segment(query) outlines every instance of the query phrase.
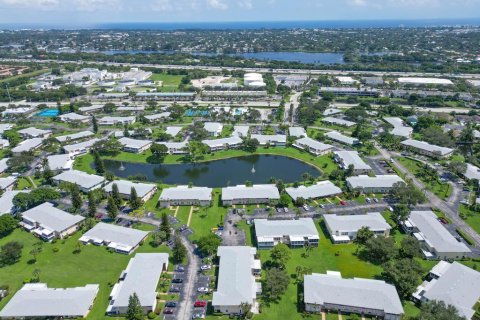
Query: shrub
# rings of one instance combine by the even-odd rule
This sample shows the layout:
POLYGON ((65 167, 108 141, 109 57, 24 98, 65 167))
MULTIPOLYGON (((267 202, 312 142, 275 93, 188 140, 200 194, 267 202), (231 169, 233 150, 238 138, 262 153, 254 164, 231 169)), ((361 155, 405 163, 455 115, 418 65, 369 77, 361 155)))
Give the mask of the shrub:
POLYGON ((149 312, 147 316, 149 320, 150 319, 155 319, 157 316, 158 315, 153 312, 149 312))

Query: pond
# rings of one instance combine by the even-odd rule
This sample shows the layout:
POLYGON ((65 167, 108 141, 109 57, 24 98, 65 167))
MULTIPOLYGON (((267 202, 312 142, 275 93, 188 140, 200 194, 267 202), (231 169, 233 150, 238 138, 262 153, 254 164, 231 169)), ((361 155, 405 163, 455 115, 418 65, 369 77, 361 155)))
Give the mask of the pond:
POLYGON ((247 181, 257 184, 268 183, 271 177, 281 179, 286 183, 292 183, 296 181, 302 181, 302 174, 307 173, 317 178, 321 173, 317 168, 299 160, 283 156, 271 155, 252 155, 212 161, 194 164, 190 163, 180 164, 164 164, 130 163, 111 160, 105 160, 105 166, 107 170, 122 178, 137 175, 145 175, 148 181, 159 183, 160 182, 173 185, 186 185, 191 182, 195 186, 218 187, 223 187, 232 185, 243 184, 247 181))

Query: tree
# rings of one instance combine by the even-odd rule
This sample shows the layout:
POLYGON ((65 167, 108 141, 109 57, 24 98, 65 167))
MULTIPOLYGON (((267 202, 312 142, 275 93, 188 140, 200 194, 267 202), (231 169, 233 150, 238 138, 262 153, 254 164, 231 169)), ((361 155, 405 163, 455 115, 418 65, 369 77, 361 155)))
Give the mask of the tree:
POLYGON ((221 240, 218 236, 212 233, 209 234, 200 238, 197 243, 198 248, 200 253, 204 256, 210 256, 214 254, 216 252, 222 241, 221 240))
POLYGON ((274 301, 278 301, 283 294, 284 294, 288 287, 290 280, 289 276, 286 270, 277 268, 272 268, 267 270, 266 274, 265 285, 265 291, 264 293, 267 300, 274 301))
POLYGON ((187 250, 183 244, 179 234, 176 233, 174 237, 174 243, 172 251, 172 255, 173 259, 176 263, 180 263, 186 258, 187 254, 187 250))
POLYGON ((393 260, 389 261, 382 266, 384 270, 382 274, 385 279, 389 282, 393 283, 397 289, 400 296, 404 299, 408 299, 415 290, 421 281, 421 277, 423 270, 419 263, 415 260, 408 258, 403 258, 399 260, 393 260))
POLYGON ((37 259, 38 253, 39 255, 42 251, 43 242, 39 241, 37 241, 33 246, 29 253, 32 255, 33 259, 31 259, 35 262, 37 259))
POLYGON ((140 197, 138 197, 136 190, 134 187, 131 187, 129 202, 130 206, 133 210, 135 210, 139 209, 142 205, 143 202, 142 201, 140 197))
POLYGON ((392 219, 398 223, 407 220, 410 215, 411 211, 408 205, 404 204, 398 204, 394 206, 393 211, 391 215, 392 219))
POLYGON ((447 166, 449 171, 456 175, 457 177, 462 176, 466 173, 467 168, 467 164, 463 161, 457 161, 453 160, 449 162, 448 166, 447 166))
POLYGON ((282 193, 280 196, 279 202, 279 206, 284 207, 288 207, 290 203, 290 198, 287 193, 282 193))
POLYGON ((106 103, 103 108, 103 111, 106 113, 113 113, 115 111, 116 107, 114 103, 106 103))
POLYGON ((44 167, 43 173, 42 175, 44 179, 48 184, 52 184, 52 179, 55 175, 53 171, 50 168, 48 164, 44 167))
POLYGON ((448 306, 442 301, 431 300, 433 301, 423 302, 420 309, 420 313, 413 319, 418 320, 465 320, 465 318, 459 315, 458 310, 454 306, 448 305, 448 306))
POLYGON ((374 232, 372 231, 367 227, 363 227, 358 230, 357 235, 355 239, 355 243, 356 242, 363 245, 370 239, 374 237, 374 232))
POLYGON ((95 217, 97 209, 97 206, 94 192, 90 191, 88 194, 88 217, 92 217, 91 218, 95 217))
POLYGON ((383 263, 391 259, 397 255, 397 249, 394 241, 391 237, 387 238, 379 237, 374 237, 370 239, 365 243, 364 253, 363 253, 368 260, 374 263, 379 264, 383 263))
POLYGON ((200 142, 196 141, 190 141, 186 148, 186 152, 187 150, 189 160, 194 163, 204 157, 204 155, 208 153, 209 149, 208 146, 200 142))
POLYGON ((160 228, 161 231, 164 232, 166 241, 170 240, 171 236, 171 228, 167 213, 163 212, 165 213, 162 213, 160 228))
POLYGON ((114 200, 116 205, 119 206, 122 204, 122 198, 119 191, 118 185, 115 183, 113 183, 112 186, 111 195, 114 200))
POLYGON ((33 154, 29 152, 22 152, 18 155, 15 155, 8 159, 7 162, 9 169, 13 172, 22 172, 28 169, 32 163, 33 163, 35 158, 33 154))
POLYGON ((152 233, 152 237, 150 243, 152 246, 153 247, 157 247, 161 245, 166 238, 166 237, 164 232, 160 230, 157 230, 152 233))
POLYGON ((13 130, 8 130, 3 132, 3 138, 7 139, 9 142, 11 148, 13 148, 17 146, 22 140, 21 136, 20 135, 17 131, 13 130))
POLYGON ((12 241, 7 243, 0 247, 0 267, 8 265, 11 265, 19 261, 21 257, 23 245, 19 242, 15 241, 12 241))
POLYGON ((71 196, 72 204, 73 208, 77 211, 81 208, 83 201, 81 195, 80 190, 77 184, 74 184, 71 191, 71 196))
POLYGON ((0 216, 0 238, 2 238, 10 234, 17 226, 17 220, 10 215, 9 214, 5 214, 5 215, 0 216))
POLYGON ((253 315, 251 311, 252 307, 252 305, 247 302, 242 302, 240 305, 240 313, 238 318, 241 319, 250 319, 252 316, 253 315))
POLYGON ((40 187, 35 189, 28 193, 20 193, 14 196, 13 201, 12 200, 14 206, 22 211, 29 209, 45 202, 46 202, 60 198, 60 193, 52 188, 40 187))
POLYGON ((256 152, 257 149, 259 145, 259 141, 257 139, 253 138, 254 139, 248 138, 244 138, 242 144, 242 149, 247 152, 253 153, 256 152))
POLYGON ((93 150, 98 151, 100 154, 105 155, 117 155, 121 151, 123 147, 121 143, 115 138, 113 137, 108 138, 110 139, 103 139, 95 143, 93 147, 93 150))
POLYGON ((98 151, 95 150, 91 153, 93 153, 94 161, 94 166, 97 174, 101 175, 105 174, 105 168, 103 160, 102 160, 98 151))
POLYGON ((95 116, 93 116, 92 119, 92 125, 93 131, 96 135, 98 132, 98 124, 97 120, 95 116))
POLYGON ((141 305, 138 297, 136 293, 134 292, 131 296, 130 294, 126 315, 126 320, 141 320, 145 319, 143 309, 141 305))
POLYGON ((112 196, 109 196, 107 202, 107 208, 108 215, 111 219, 115 219, 118 214, 118 208, 112 196))
POLYGON ((286 265, 290 259, 291 257, 291 253, 287 245, 282 243, 279 243, 271 250, 270 257, 274 264, 280 268, 281 269, 285 269, 286 265))
POLYGON ((412 206, 426 201, 424 194, 419 190, 411 186, 410 186, 403 182, 396 182, 392 187, 389 193, 390 196, 395 199, 400 203, 412 206))
POLYGON ((163 160, 168 153, 168 148, 163 144, 161 144, 153 143, 151 147, 150 148, 151 151, 153 156, 158 160, 163 160))
POLYGON ((399 252, 401 257, 408 258, 412 259, 412 258, 421 256, 421 248, 419 243, 416 239, 411 236, 408 236, 403 239, 402 239, 400 248, 399 252))
POLYGON ((295 202, 297 206, 301 206, 305 205, 306 201, 303 197, 297 197, 297 200, 296 198, 295 202))

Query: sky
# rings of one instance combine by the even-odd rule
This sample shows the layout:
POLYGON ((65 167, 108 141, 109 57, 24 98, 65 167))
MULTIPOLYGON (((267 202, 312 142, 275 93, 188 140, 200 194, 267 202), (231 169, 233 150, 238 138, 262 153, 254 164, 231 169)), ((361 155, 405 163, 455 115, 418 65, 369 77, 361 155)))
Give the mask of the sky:
POLYGON ((174 22, 223 22, 246 21, 274 21, 371 20, 383 20, 446 19, 480 18, 480 0, 0 0, 0 24, 17 24, 80 25, 89 26, 102 23, 141 22, 169 23, 174 22))

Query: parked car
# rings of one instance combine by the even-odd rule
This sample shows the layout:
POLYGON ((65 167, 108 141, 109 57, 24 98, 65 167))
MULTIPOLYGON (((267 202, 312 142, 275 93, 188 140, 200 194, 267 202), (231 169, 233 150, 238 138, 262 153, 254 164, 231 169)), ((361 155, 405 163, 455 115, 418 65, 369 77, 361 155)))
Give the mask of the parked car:
POLYGON ((169 291, 172 292, 180 292, 180 287, 175 286, 171 286, 169 291))
POLYGON ((306 205, 303 205, 303 209, 306 211, 310 211, 308 210, 310 209, 308 205, 304 204, 306 205))
POLYGON ((202 293, 207 293, 209 292, 208 288, 204 287, 199 287, 197 290, 197 292, 202 293))
POLYGON ((444 219, 446 218, 440 217, 439 216, 438 221, 439 221, 443 224, 448 224, 449 223, 448 220, 444 219))
POLYGON ((177 302, 173 301, 169 301, 165 303, 165 307, 168 308, 175 308, 177 306, 177 302))
POLYGON ((182 232, 188 228, 186 225, 181 225, 183 226, 180 226, 178 230, 181 232, 182 232))
POLYGON ((195 313, 192 315, 192 319, 204 319, 205 317, 205 313, 201 312, 203 313, 195 313))
POLYGON ((278 207, 276 209, 277 213, 281 213, 282 212, 282 208, 278 207))
POLYGON ((213 269, 212 268, 212 266, 210 265, 202 265, 201 268, 202 271, 209 270, 213 269))
POLYGON ((185 270, 186 269, 182 266, 176 266, 175 271, 180 272, 184 272, 185 270))
POLYGON ((376 203, 378 203, 378 199, 377 198, 373 198, 373 201, 376 203))
POLYGON ((197 308, 203 308, 207 306, 207 302, 205 301, 197 301, 194 303, 194 307, 197 308))
POLYGON ((183 283, 183 279, 179 278, 174 278, 173 280, 172 278, 172 283, 180 284, 183 283))
POLYGON ((322 208, 322 209, 326 207, 322 204, 320 204, 320 208, 322 208))
POLYGON ((286 213, 290 212, 289 211, 289 210, 286 206, 284 209, 285 214, 286 213))
POLYGON ((365 199, 367 203, 370 203, 371 201, 371 199, 367 197, 366 199, 365 199))
POLYGON ((389 205, 388 209, 391 213, 392 212, 395 210, 390 206, 389 205))
POLYGON ((344 206, 346 205, 346 202, 343 200, 341 200, 340 203, 343 207, 344 206))
POLYGON ((163 312, 165 314, 172 314, 174 313, 174 309, 170 308, 165 308, 163 312))

